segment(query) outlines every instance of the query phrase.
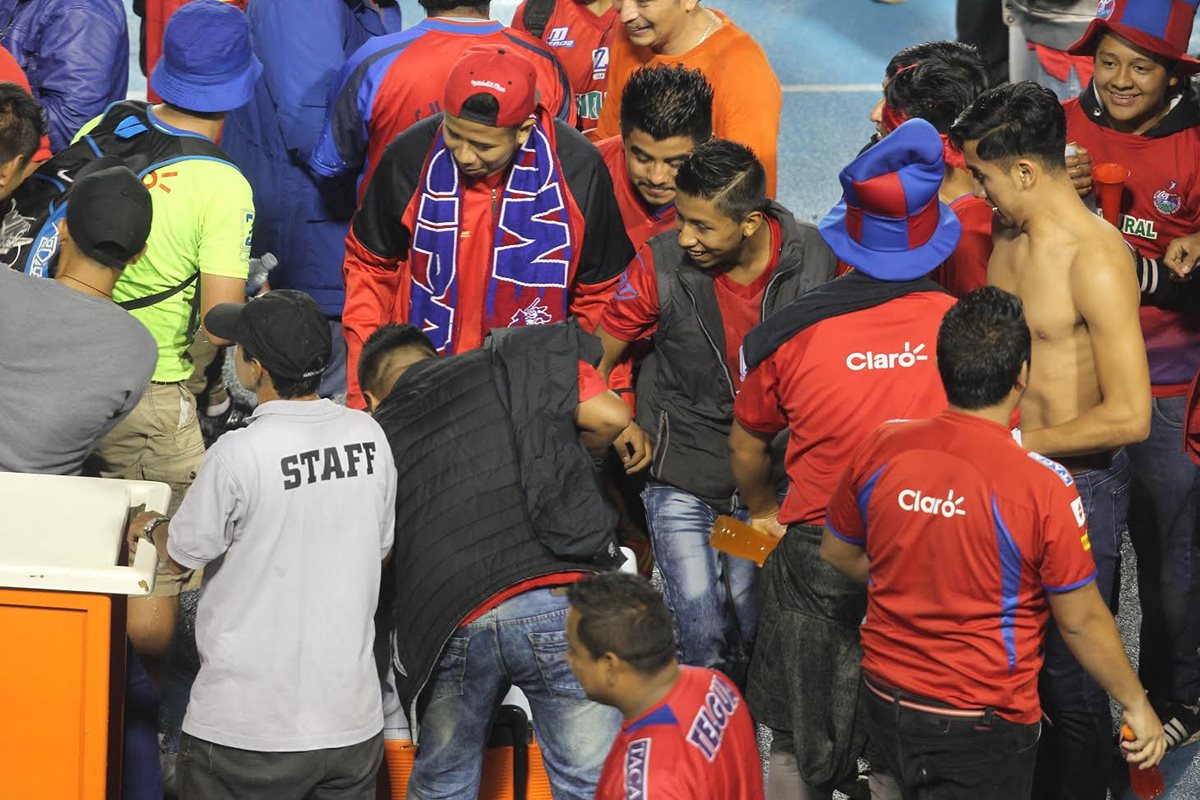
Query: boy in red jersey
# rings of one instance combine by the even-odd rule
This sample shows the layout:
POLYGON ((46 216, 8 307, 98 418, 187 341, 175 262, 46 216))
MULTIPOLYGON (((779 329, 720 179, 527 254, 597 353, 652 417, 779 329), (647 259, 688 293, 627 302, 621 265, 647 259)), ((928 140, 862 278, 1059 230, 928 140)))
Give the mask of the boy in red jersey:
POLYGON ((428 18, 401 32, 378 37, 359 48, 341 69, 327 103, 323 97, 313 98, 314 104, 327 106, 324 129, 309 158, 309 167, 322 178, 359 177, 360 200, 388 144, 405 129, 442 111, 442 94, 452 68, 466 50, 481 45, 501 45, 527 58, 536 71, 539 103, 555 117, 574 126, 576 118, 569 79, 552 51, 531 35, 507 27, 489 17, 490 0, 419 0, 428 18))
POLYGON ((567 662, 590 700, 619 708, 625 719, 602 770, 596 800, 630 800, 650 797, 659 800, 762 800, 762 776, 754 726, 742 696, 727 677, 711 669, 681 666, 676 662, 672 620, 661 595, 643 578, 615 572, 584 579, 568 587, 567 662))
POLYGON ((622 94, 621 117, 621 135, 603 140, 596 144, 609 170, 625 227, 635 250, 639 250, 650 238, 675 227, 675 175, 692 151, 712 137, 712 88, 701 72, 680 67, 653 66, 640 68, 631 77, 622 94))
POLYGON ((1120 231, 1138 255, 1143 294, 1139 315, 1149 363, 1153 399, 1149 438, 1127 448, 1133 481, 1129 517, 1130 534, 1138 555, 1139 587, 1144 616, 1140 664, 1142 678, 1167 724, 1168 742, 1173 748, 1200 738, 1200 617, 1194 612, 1200 602, 1200 545, 1197 536, 1200 471, 1181 449, 1187 388, 1200 366, 1200 304, 1195 302, 1196 281, 1180 284, 1156 269, 1158 261, 1183 274, 1190 274, 1200 256, 1200 114, 1189 78, 1200 70, 1200 61, 1185 54, 1197 4, 1183 0, 1111 0, 1102 4, 1084 36, 1069 49, 1072 55, 1092 55, 1096 76, 1079 98, 1065 102, 1068 136, 1088 148, 1093 163, 1118 162, 1129 170, 1121 196, 1120 231), (1191 300, 1173 308, 1159 297, 1164 290, 1192 292, 1191 300))
POLYGON ((539 38, 556 53, 569 79, 575 98, 578 128, 588 136, 596 127, 608 83, 609 43, 616 15, 612 0, 524 0, 514 14, 511 27, 539 38))
POLYGON ((465 52, 451 73, 444 90, 445 112, 406 129, 386 150, 351 226, 344 269, 347 296, 342 326, 347 345, 349 405, 363 404, 355 375, 361 345, 374 330, 390 321, 409 321, 424 330, 440 353, 458 353, 480 346, 490 329, 598 316, 632 254, 620 220, 609 177, 596 149, 578 132, 536 103, 536 73, 528 61, 509 47, 481 45, 465 52))
POLYGON ((1048 615, 1052 613, 1081 664, 1124 708, 1124 718, 1138 738, 1124 747, 1131 762, 1151 767, 1166 747, 1161 725, 1127 659, 1112 614, 1098 592, 1083 503, 1068 468, 1017 445, 1007 426, 1029 379, 1031 336, 1018 298, 993 286, 970 292, 946 314, 938 333, 937 366, 951 407, 933 419, 884 423, 857 450, 829 501, 821 556, 849 578, 867 585, 868 605, 861 633, 872 766, 898 780, 905 796, 968 800, 1029 798, 1041 725, 1038 680, 1048 615))

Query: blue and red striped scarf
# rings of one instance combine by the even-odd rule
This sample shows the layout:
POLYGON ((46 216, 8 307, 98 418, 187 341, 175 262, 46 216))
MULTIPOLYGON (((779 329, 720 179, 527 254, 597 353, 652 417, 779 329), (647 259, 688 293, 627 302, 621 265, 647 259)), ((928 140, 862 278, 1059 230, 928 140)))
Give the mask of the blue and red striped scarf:
MULTIPOLYGON (((544 324, 566 319, 568 309, 568 283, 577 243, 572 240, 566 189, 554 148, 552 124, 539 119, 526 142, 517 152, 502 193, 497 213, 484 313, 486 328, 544 324)), ((411 277, 411 302, 409 320, 429 336, 440 353, 450 353, 456 336, 459 264, 458 257, 462 177, 439 129, 422 177, 410 257, 411 277)))

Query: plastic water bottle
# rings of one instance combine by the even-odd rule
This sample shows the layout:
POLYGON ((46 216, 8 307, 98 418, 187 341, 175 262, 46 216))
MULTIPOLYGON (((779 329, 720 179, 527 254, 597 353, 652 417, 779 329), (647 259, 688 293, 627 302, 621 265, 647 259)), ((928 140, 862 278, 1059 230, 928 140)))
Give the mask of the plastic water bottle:
MULTIPOLYGON (((1163 774, 1157 766, 1142 770, 1137 764, 1130 763, 1128 766, 1130 785, 1134 793, 1139 800, 1152 800, 1161 796, 1165 793, 1165 782, 1163 774)), ((1123 725, 1121 732, 1124 741, 1134 741, 1136 737, 1129 725, 1123 725)))
POLYGON ((278 264, 277 258, 271 253, 265 253, 259 258, 250 258, 249 263, 249 271, 247 279, 245 292, 247 297, 255 297, 266 282, 270 273, 278 264))

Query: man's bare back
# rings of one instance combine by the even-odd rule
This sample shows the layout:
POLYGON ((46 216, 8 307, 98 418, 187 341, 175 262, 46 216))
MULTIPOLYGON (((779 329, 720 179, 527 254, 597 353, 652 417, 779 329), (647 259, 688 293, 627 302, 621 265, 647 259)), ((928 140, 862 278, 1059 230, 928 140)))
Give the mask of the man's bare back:
MULTIPOLYGON (((1021 297, 1032 340, 1029 386, 1020 404, 1021 429, 1026 434, 1071 422, 1101 405, 1106 395, 1126 389, 1121 384, 1141 379, 1149 389, 1138 316, 1139 294, 1131 252, 1118 231, 1079 205, 1079 209, 1045 219, 1023 231, 996 220, 994 249, 988 268, 988 282, 1021 297), (1132 356, 1136 362, 1139 353, 1142 366, 1116 363, 1132 356)), ((1113 449, 1124 443, 1114 430, 1112 437, 1089 437, 1096 446, 1046 447, 1054 455, 1076 455, 1113 449)))

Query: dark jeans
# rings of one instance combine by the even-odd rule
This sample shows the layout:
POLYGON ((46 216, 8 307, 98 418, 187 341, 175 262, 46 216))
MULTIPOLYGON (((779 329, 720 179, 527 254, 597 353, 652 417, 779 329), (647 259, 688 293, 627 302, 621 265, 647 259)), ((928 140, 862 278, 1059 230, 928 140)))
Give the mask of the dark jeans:
MULTIPOLYGON (((1105 800, 1113 745, 1113 728, 1109 700, 1106 693, 1079 664, 1067 647, 1057 626, 1052 619, 1046 625, 1045 662, 1039 678, 1039 689, 1043 710, 1049 720, 1039 747, 1034 796, 1040 800, 1105 800)), ((1125 530, 1128 513, 1130 480, 1128 455, 1122 450, 1117 452, 1108 468, 1088 470, 1073 476, 1086 512, 1091 551, 1097 567, 1097 587, 1110 608, 1115 606, 1121 534, 1125 530)))
POLYGON ((180 800, 344 800, 375 800, 376 776, 385 750, 382 731, 373 738, 351 746, 300 752, 264 752, 243 750, 223 746, 183 734, 181 738, 178 766, 180 800))
POLYGON ((944 705, 933 700, 893 691, 893 701, 886 701, 870 691, 865 691, 871 763, 878 772, 888 775, 899 783, 904 800, 1027 800, 1030 795, 1040 729, 1040 723, 1028 725, 1010 722, 988 714, 985 718, 964 719, 902 707, 896 700, 914 701, 927 705, 944 705))
POLYGON ((1197 510, 1200 505, 1200 470, 1182 449, 1186 397, 1160 398, 1153 401, 1150 436, 1143 442, 1128 448, 1132 474, 1132 488, 1129 519, 1130 534, 1137 554, 1140 599, 1143 613, 1139 673, 1153 701, 1174 701, 1193 705, 1200 697, 1200 585, 1200 535, 1197 510))

